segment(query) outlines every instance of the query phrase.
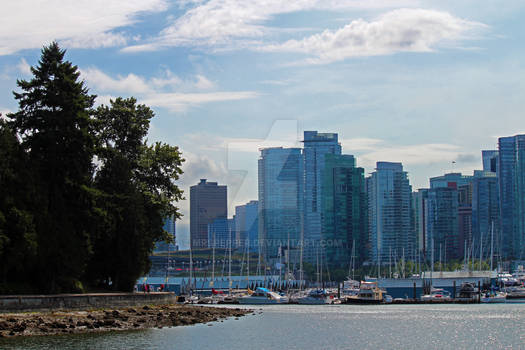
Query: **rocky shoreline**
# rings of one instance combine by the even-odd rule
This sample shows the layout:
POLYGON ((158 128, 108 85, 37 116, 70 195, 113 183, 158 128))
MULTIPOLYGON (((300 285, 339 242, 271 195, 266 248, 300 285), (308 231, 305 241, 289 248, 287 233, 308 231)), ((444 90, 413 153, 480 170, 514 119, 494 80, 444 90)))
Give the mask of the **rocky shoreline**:
POLYGON ((51 335, 139 329, 171 327, 218 321, 232 317, 236 319, 247 314, 253 313, 253 310, 234 308, 228 308, 179 305, 158 305, 152 306, 119 308, 85 311, 64 311, 29 313, 16 313, 0 314, 0 338, 7 337, 42 335, 51 335))

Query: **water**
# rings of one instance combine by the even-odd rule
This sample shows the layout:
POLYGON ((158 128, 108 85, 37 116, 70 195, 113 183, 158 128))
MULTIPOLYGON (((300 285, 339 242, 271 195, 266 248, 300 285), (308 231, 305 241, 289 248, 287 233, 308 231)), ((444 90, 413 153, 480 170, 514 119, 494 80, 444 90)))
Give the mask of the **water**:
POLYGON ((490 349, 525 348, 525 304, 507 304, 481 305, 387 305, 373 306, 339 305, 320 306, 280 305, 257 307, 257 314, 207 325, 202 325, 135 331, 9 339, 0 339, 0 349, 183 349, 311 349, 349 349, 357 347, 363 349, 490 349))

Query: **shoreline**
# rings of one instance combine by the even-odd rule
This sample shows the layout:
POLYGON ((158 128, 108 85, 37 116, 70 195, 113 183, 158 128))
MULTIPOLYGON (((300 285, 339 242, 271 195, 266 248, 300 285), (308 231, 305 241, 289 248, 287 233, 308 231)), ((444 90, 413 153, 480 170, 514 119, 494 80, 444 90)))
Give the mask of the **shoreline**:
POLYGON ((171 305, 150 305, 139 307, 108 308, 85 311, 74 310, 68 311, 35 312, 23 313, 10 313, 0 314, 0 338, 8 338, 24 336, 32 336, 86 333, 172 327, 220 321, 232 317, 238 318, 254 312, 249 309, 213 307, 204 306, 169 304, 171 305))

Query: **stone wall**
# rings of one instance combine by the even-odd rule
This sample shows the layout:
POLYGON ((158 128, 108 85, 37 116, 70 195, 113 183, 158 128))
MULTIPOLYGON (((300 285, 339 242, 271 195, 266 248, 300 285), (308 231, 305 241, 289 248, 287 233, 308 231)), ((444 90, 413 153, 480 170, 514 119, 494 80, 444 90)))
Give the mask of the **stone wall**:
POLYGON ((174 303, 176 299, 175 294, 170 292, 155 292, 151 293, 102 293, 80 294, 37 295, 18 295, 0 296, 0 313, 4 312, 37 311, 46 311, 80 309, 113 308, 131 306, 153 305, 174 303))

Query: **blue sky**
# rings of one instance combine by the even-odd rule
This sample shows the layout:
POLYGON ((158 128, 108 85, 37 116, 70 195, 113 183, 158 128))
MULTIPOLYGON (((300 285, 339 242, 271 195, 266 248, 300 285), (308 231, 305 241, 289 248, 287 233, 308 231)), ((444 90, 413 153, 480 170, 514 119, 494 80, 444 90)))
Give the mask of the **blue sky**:
MULTIPOLYGON (((523 1, 469 0, 452 1, 398 0, 296 0, 282 1, 184 0, 75 1, 65 5, 59 0, 39 1, 20 0, 2 5, 4 16, 0 34, 0 112, 16 111, 17 107, 11 93, 16 87, 16 78, 30 78, 29 66, 36 64, 42 46, 55 39, 68 50, 67 58, 78 66, 91 92, 98 95, 97 103, 106 103, 115 96, 133 96, 156 111, 148 139, 180 146, 186 159, 180 185, 185 191, 201 177, 229 185, 230 216, 234 207, 257 197, 256 176, 258 148, 270 146, 297 146, 303 130, 339 133, 344 153, 356 155, 359 166, 371 172, 376 161, 402 161, 415 189, 428 186, 428 178, 451 170, 469 173, 481 167, 481 149, 495 149, 498 137, 525 132, 525 79, 524 24, 525 5, 523 1)), ((178 229, 183 247, 187 236, 190 204, 186 201, 180 204, 185 216, 178 229)))

